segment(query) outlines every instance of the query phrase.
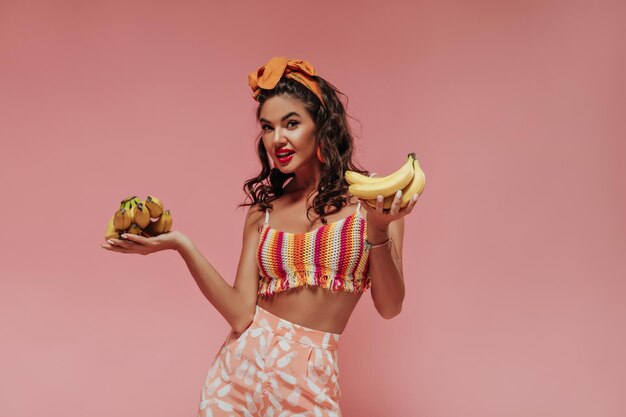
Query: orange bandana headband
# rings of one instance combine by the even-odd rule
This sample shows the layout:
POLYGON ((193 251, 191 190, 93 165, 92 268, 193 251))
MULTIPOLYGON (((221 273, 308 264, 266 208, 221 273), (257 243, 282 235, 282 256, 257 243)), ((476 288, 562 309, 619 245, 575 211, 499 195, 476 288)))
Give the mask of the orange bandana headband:
POLYGON ((290 59, 283 57, 274 57, 256 71, 249 72, 248 81, 253 92, 252 97, 256 100, 262 89, 273 89, 279 81, 282 76, 296 80, 311 90, 319 99, 323 106, 325 105, 319 85, 313 76, 317 76, 317 72, 310 63, 304 60, 290 59))

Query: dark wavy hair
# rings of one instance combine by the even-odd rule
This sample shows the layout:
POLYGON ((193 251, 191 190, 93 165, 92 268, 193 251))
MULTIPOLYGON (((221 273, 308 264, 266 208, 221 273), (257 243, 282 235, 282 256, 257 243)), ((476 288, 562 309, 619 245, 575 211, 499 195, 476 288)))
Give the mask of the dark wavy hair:
MULTIPOLYGON (((309 89, 293 79, 282 77, 275 87, 270 90, 263 89, 257 97, 258 105, 255 118, 259 121, 262 108, 266 100, 274 96, 284 96, 301 100, 315 124, 315 138, 317 146, 321 145, 321 154, 324 162, 321 166, 321 173, 316 195, 307 212, 312 209, 320 216, 323 224, 327 224, 325 206, 331 206, 337 208, 330 213, 338 212, 348 200, 348 184, 344 177, 345 171, 349 170, 369 175, 369 171, 360 168, 353 160, 354 141, 347 119, 347 113, 338 95, 345 96, 347 105, 347 96, 321 77, 317 75, 316 79, 320 87, 326 107, 322 106, 318 97, 309 89)), ((284 174, 277 167, 271 168, 268 155, 261 137, 257 137, 257 153, 262 166, 260 174, 245 181, 243 188, 247 198, 252 202, 239 204, 238 207, 258 205, 260 210, 272 209, 272 201, 283 195, 283 185, 290 178, 295 177, 294 173, 284 174)), ((307 200, 312 192, 307 195, 307 200)))

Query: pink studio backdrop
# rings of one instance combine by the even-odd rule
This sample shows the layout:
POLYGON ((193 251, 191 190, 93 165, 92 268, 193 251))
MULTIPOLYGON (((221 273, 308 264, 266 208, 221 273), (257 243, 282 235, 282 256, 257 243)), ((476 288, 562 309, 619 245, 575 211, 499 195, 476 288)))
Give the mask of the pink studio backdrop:
POLYGON ((243 199, 242 183, 260 170, 253 148, 257 128, 246 75, 275 55, 306 59, 349 97, 348 112, 362 123, 353 122, 359 162, 381 174, 397 169, 409 151, 415 151, 429 181, 416 209, 406 220, 404 259, 406 297, 401 315, 386 321, 377 314, 368 291, 342 336, 340 360, 343 414, 350 417, 393 416, 447 417, 622 416, 626 414, 625 307, 625 237, 624 156, 625 110, 624 8, 616 2, 378 2, 317 2, 303 9, 289 2, 26 2, 6 0, 0 4, 0 176, 4 224, 0 249, 0 415, 9 417, 52 416, 195 416, 203 379, 229 329, 226 322, 200 292, 181 258, 174 251, 147 256, 115 254, 101 249, 105 222, 127 194, 158 195, 173 212, 174 227, 189 235, 227 281, 234 282, 245 210, 235 208, 243 199))

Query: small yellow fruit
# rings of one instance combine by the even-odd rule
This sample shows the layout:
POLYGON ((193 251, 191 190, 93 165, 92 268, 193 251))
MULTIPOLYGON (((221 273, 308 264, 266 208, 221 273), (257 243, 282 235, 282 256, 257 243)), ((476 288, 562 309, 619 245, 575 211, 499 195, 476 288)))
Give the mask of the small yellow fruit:
POLYGON ((105 240, 110 240, 108 239, 115 238, 119 240, 120 236, 119 232, 115 229, 114 224, 114 216, 112 216, 107 223, 107 225, 105 231, 105 240))
POLYGON ((146 235, 152 236, 156 236, 160 234, 169 232, 171 228, 173 222, 170 210, 166 209, 161 216, 157 220, 152 222, 143 230, 146 235))
POLYGON ((117 230, 124 230, 128 228, 132 224, 132 219, 130 211, 124 208, 120 208, 114 215, 114 225, 117 230))
POLYGON ((157 198, 153 196, 147 196, 145 201, 145 205, 149 212, 151 218, 157 218, 161 216, 164 210, 164 206, 162 202, 157 198))
POLYGON ((125 233, 132 234, 141 235, 141 228, 135 223, 133 223, 125 233))
POLYGON ((140 228, 144 228, 149 225, 150 221, 150 214, 148 210, 142 202, 139 202, 137 205, 131 208, 131 213, 132 221, 137 224, 140 228))

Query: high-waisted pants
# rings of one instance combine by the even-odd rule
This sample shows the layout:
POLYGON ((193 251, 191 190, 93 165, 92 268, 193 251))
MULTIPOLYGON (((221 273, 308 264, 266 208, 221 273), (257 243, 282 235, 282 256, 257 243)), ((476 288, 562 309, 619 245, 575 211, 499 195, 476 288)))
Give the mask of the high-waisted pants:
POLYGON ((324 332, 299 325, 276 316, 257 305, 253 321, 242 333, 231 331, 214 358, 203 385, 198 413, 198 417, 238 416, 251 417, 318 417, 322 416, 341 417, 339 399, 341 395, 338 379, 339 374, 337 350, 340 334, 324 332))

